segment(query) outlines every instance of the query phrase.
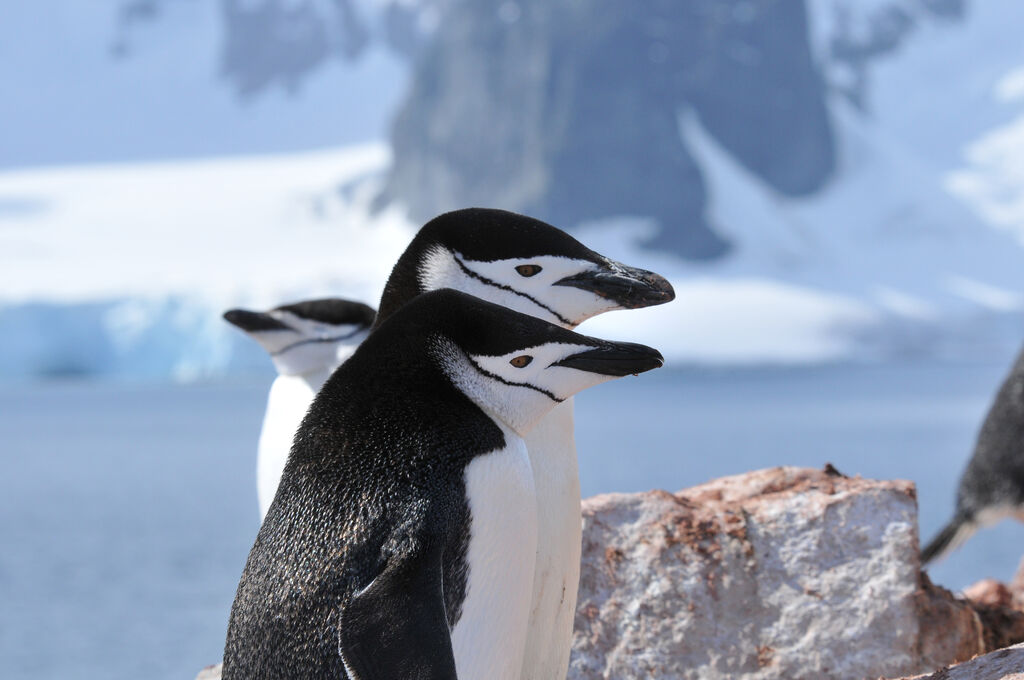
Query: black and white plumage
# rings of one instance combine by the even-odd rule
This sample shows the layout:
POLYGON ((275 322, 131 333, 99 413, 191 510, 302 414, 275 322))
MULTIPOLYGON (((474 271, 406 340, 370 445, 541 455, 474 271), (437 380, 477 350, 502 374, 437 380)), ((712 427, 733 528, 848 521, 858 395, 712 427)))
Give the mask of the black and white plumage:
POLYGON ((294 435, 314 396, 334 369, 346 360, 367 335, 375 317, 375 309, 364 304, 341 298, 323 298, 283 305, 265 312, 236 309, 226 311, 223 318, 254 339, 268 352, 279 374, 271 387, 259 439, 257 461, 257 491, 261 520, 265 515, 276 491, 294 435))
POLYGON ((674 292, 668 281, 655 273, 622 264, 593 251, 566 233, 546 223, 523 215, 496 209, 469 208, 440 215, 423 226, 393 268, 380 303, 378 320, 382 320, 420 293, 445 287, 459 290, 565 327, 573 327, 598 314, 618 309, 632 309, 661 304, 674 300, 674 292))
POLYGON ((596 340, 449 289, 420 295, 383 323, 323 386, 302 423, 277 494, 251 552, 232 608, 223 669, 224 680, 276 678, 427 679, 442 678, 516 680, 520 674, 532 588, 537 512, 530 461, 520 435, 558 403, 581 389, 620 376, 661 366, 661 354, 645 346, 596 340))
MULTIPOLYGON (((418 233, 394 267, 379 305, 378 324, 419 294, 442 287, 456 289, 570 329, 587 319, 607 311, 641 308, 670 302, 675 295, 669 282, 655 273, 619 263, 590 249, 554 226, 532 218, 503 210, 472 208, 446 213, 430 221, 418 233)), ((522 680, 563 680, 568 668, 579 581, 582 538, 578 465, 574 436, 573 399, 568 399, 545 415, 525 437, 534 477, 540 522, 528 641, 523 663, 522 680)))
POLYGON ((1024 520, 1024 351, 1022 351, 998 391, 979 432, 973 454, 959 482, 954 517, 922 550, 922 563, 927 563, 944 557, 961 545, 979 529, 996 523, 1008 517, 1016 517, 1024 520))

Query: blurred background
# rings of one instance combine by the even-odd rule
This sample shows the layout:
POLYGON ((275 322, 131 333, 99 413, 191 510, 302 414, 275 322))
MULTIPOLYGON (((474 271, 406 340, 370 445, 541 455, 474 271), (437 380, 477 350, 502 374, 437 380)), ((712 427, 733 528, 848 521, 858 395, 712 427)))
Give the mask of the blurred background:
MULTIPOLYGON (((670 277, 679 296, 671 305, 592 319, 582 332, 655 344, 670 359, 667 369, 589 391, 578 399, 577 433, 583 494, 692 486, 713 477, 776 465, 836 466, 845 473, 916 481, 926 539, 951 515, 956 484, 990 400, 1024 340, 1024 9, 1016 0, 660 0, 614 3, 576 0, 40 0, 0 3, 0 464, 0 664, 9 678, 188 678, 220 657, 231 599, 257 527, 255 445, 273 369, 262 350, 219 318, 228 306, 264 307, 332 294, 375 304, 391 266, 418 226, 441 211, 472 205, 516 209, 568 229, 596 251, 670 277)), ((986 576, 1009 579, 1024 551, 1024 527, 1004 522, 930 570, 933 580, 956 590, 986 576)))

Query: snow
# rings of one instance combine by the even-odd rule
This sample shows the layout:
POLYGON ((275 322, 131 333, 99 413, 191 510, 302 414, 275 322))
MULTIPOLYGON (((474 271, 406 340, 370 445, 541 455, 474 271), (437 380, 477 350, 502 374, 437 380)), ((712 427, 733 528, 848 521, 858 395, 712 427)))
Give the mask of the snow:
MULTIPOLYGON (((306 297, 334 294, 375 303, 392 265, 415 230, 395 209, 372 216, 370 206, 389 155, 381 144, 346 149, 257 158, 48 169, 0 173, 0 202, 23 207, 0 213, 0 290, 4 291, 0 319, 9 330, 0 375, 16 376, 77 373, 190 379, 259 365, 260 357, 239 334, 220 320, 220 311, 233 306, 266 307, 306 297)), ((580 330, 655 344, 671 358, 719 362, 816 361, 841 357, 852 351, 848 341, 835 329, 870 322, 871 313, 856 301, 753 276, 724 281, 709 276, 693 277, 689 267, 671 256, 649 253, 635 244, 644 235, 644 223, 615 221, 586 228, 580 236, 609 256, 665 272, 677 288, 679 301, 663 308, 611 315, 588 323, 580 330)))
MULTIPOLYGON (((217 78, 214 3, 177 2, 128 61, 111 61, 107 52, 115 3, 108 0, 85 11, 74 0, 52 0, 45 27, 34 3, 9 3, 0 10, 5 41, 0 42, 0 167, 0 364, 0 379, 73 374, 185 380, 270 367, 262 351, 219 318, 231 306, 262 308, 314 296, 339 295, 375 304, 393 263, 415 230, 397 208, 378 213, 371 208, 390 156, 379 140, 407 76, 394 59, 377 50, 350 69, 337 62, 317 70, 296 95, 274 91, 242 103, 217 78), (33 38, 44 29, 66 49, 33 38)), ((662 307, 603 315, 582 325, 581 332, 653 344, 674 363, 805 363, 911 355, 966 356, 1017 347, 1024 332, 1024 60, 1016 27, 1024 24, 1024 4, 996 0, 971 5, 963 22, 923 21, 899 49, 872 62, 867 113, 856 111, 837 93, 830 103, 840 143, 836 179, 815 196, 798 200, 780 197, 733 160, 692 118, 680 119, 680 131, 707 178, 710 220, 738 246, 730 258, 714 264, 690 263, 641 246, 653 226, 641 219, 618 218, 579 226, 575 233, 596 251, 667 275, 677 290, 677 302, 662 307)), ((832 2, 811 2, 813 40, 821 56, 827 43, 832 2)), ((875 0, 863 12, 891 4, 875 0)))
POLYGON ((959 196, 976 210, 979 215, 989 223, 1005 229, 1024 243, 1024 114, 1008 124, 992 131, 970 145, 967 150, 965 166, 948 174, 946 183, 950 192, 959 196))
POLYGON ((589 321, 579 328, 581 332, 617 339, 638 340, 661 349, 670 361, 716 365, 731 365, 773 363, 796 364, 824 362, 848 358, 856 354, 855 336, 846 332, 873 323, 874 317, 869 308, 855 300, 761 278, 724 279, 707 277, 672 277, 678 299, 666 307, 609 314, 589 321))
POLYGON ((1000 79, 995 88, 995 95, 997 100, 1005 102, 1012 102, 1024 98, 1024 66, 1013 70, 1000 79))
MULTIPOLYGON (((6 330, 0 373, 4 377, 79 374, 185 380, 268 366, 263 353, 220 319, 222 310, 235 306, 261 308, 313 296, 338 295, 376 303, 391 267, 416 229, 396 208, 374 214, 371 206, 390 156, 384 145, 372 144, 324 151, 213 160, 54 168, 0 172, 0 323, 6 330)), ((657 345, 671 361, 724 364, 773 362, 804 363, 869 357, 896 351, 933 351, 936 337, 956 346, 956 327, 968 319, 973 329, 960 343, 978 343, 975 316, 1020 312, 1023 276, 1020 247, 999 231, 986 226, 937 188, 923 187, 912 172, 873 150, 850 151, 849 176, 815 199, 781 202, 742 170, 691 121, 682 125, 709 175, 715 220, 742 244, 736 256, 719 265, 696 265, 641 247, 652 226, 642 220, 610 220, 583 226, 577 233, 588 245, 614 258, 666 274, 677 290, 677 302, 661 307, 606 315, 583 324, 581 332, 657 345), (885 167, 907 180, 902 190, 885 190, 895 181, 885 167), (864 194, 876 200, 853 208, 864 194)))
POLYGON ((76 302, 130 295, 143 297, 201 293, 207 300, 262 305, 277 302, 279 296, 303 295, 339 287, 357 296, 371 295, 382 270, 378 260, 394 261, 407 240, 411 228, 391 211, 369 222, 367 211, 378 173, 387 165, 388 153, 384 145, 374 144, 347 149, 255 158, 61 168, 0 173, 0 199, 37 207, 0 218, 0 240, 5 255, 0 284, 7 302, 48 299, 76 302))
POLYGON ((384 145, 372 144, 342 150, 240 159, 58 168, 0 173, 0 322, 6 336, 0 356, 0 376, 78 374, 190 379, 266 363, 265 356, 219 318, 222 311, 235 305, 262 308, 314 296, 335 295, 376 302, 388 272, 412 234, 412 227, 393 210, 369 217, 369 205, 389 156, 384 145))

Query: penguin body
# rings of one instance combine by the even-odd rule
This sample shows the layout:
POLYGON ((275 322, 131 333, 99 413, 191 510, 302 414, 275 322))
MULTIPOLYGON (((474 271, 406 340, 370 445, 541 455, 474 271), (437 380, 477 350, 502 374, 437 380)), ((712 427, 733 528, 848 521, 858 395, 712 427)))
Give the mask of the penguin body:
POLYGON ((257 495, 261 522, 265 515, 274 497, 297 429, 314 397, 331 373, 330 369, 325 368, 302 374, 291 375, 279 374, 271 385, 268 396, 266 409, 258 441, 257 456, 257 495))
POLYGON ((561 680, 565 677, 569 662, 581 565, 582 533, 580 484, 574 434, 574 405, 571 397, 553 409, 524 437, 534 474, 538 512, 543 513, 538 526, 538 543, 527 645, 521 678, 561 680))
POLYGON ((336 367, 346 360, 366 336, 375 317, 375 310, 364 304, 339 298, 325 298, 284 305, 265 312, 233 309, 224 314, 225 319, 255 339, 270 354, 278 374, 270 390, 258 445, 257 462, 257 492, 261 521, 265 515, 274 496, 296 431, 314 396, 336 367))
POLYGON ((526 644, 534 570, 533 556, 537 549, 537 501, 530 459, 522 437, 496 421, 503 434, 505 446, 475 458, 465 467, 464 482, 469 521, 467 531, 465 596, 460 605, 459 617, 450 632, 459 678, 492 678, 503 680, 518 680, 521 663, 526 644))
POLYGON ((959 482, 954 517, 922 550, 922 564, 941 559, 960 546, 979 529, 1011 517, 1024 521, 1024 351, 1022 351, 998 391, 979 432, 973 454, 959 482))
POLYGON ((522 439, 550 409, 585 387, 662 365, 661 356, 649 347, 591 339, 454 291, 444 290, 421 295, 385 321, 329 379, 314 400, 298 432, 279 489, 250 554, 231 612, 223 669, 224 680, 272 678, 388 679, 401 677, 515 680, 520 676, 528 629, 537 537, 537 504, 530 461, 522 439))
MULTIPOLYGON (((675 297, 671 285, 659 275, 619 263, 591 250, 561 230, 538 220, 501 210, 472 208, 444 214, 424 225, 395 265, 379 305, 378 324, 419 294, 442 287, 455 289, 570 329, 592 316, 617 309, 633 309, 666 303, 675 297)), ((521 676, 522 680, 562 680, 567 674, 579 581, 582 528, 577 454, 573 432, 573 404, 570 398, 547 414, 525 437, 534 475, 538 509, 538 546, 528 636, 521 676)))

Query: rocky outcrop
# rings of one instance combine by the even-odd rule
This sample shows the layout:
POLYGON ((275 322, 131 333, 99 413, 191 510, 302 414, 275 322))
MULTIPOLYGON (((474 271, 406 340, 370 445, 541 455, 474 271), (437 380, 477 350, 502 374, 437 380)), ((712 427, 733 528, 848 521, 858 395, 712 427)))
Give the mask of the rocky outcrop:
POLYGON ((788 196, 817 191, 830 176, 835 162, 833 133, 825 105, 825 87, 811 57, 804 3, 769 0, 711 0, 604 3, 593 0, 466 0, 451 3, 416 65, 411 89, 393 127, 394 163, 384 197, 401 201, 418 221, 467 204, 515 209, 566 227, 585 220, 627 215, 653 217, 661 226, 658 243, 692 258, 711 258, 726 252, 727 244, 705 217, 706 195, 702 173, 680 135, 678 114, 689 110, 714 139, 766 185, 788 196))
POLYGON ((905 678, 901 680, 1024 680, 1024 645, 1017 645, 1006 649, 1002 649, 976 658, 964 663, 951 667, 945 667, 932 674, 915 676, 914 678, 905 678))
POLYGON ((930 671, 1009 643, 1005 630, 1023 621, 1024 615, 1000 608, 987 612, 931 584, 920 571, 914 486, 909 482, 847 478, 833 471, 777 468, 719 480, 677 493, 609 494, 585 500, 583 566, 570 678, 651 678, 839 679, 895 677, 930 671))
POLYGON ((986 625, 987 638, 986 645, 990 648, 1001 648, 1024 640, 1024 559, 1022 561, 1015 576, 1008 585, 992 579, 984 579, 966 589, 963 593, 964 598, 968 600, 986 625))
MULTIPOLYGON (((852 680, 911 676, 936 670, 1024 640, 1024 571, 1010 584, 982 581, 960 597, 932 584, 920 568, 915 490, 912 482, 849 479, 829 466, 824 471, 779 467, 717 480, 676 493, 607 494, 585 500, 583 506, 584 534, 582 571, 569 680, 634 679, 852 680)), ((1024 650, 1017 648, 985 657, 933 678, 1000 678, 1007 667, 1021 673, 1024 650)), ((219 667, 211 667, 196 680, 216 680, 219 667)))

